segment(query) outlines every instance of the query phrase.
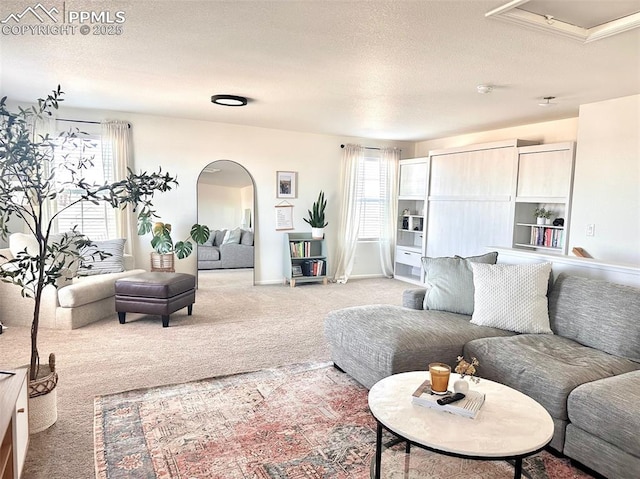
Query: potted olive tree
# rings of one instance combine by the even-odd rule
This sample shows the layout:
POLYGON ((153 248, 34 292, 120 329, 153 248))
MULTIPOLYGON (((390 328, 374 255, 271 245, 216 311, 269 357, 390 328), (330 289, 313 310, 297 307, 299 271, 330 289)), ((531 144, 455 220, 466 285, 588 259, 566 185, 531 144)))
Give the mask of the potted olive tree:
POLYGON ((195 224, 191 227, 189 236, 181 241, 175 242, 171 236, 172 230, 171 224, 160 222, 153 222, 152 217, 152 213, 148 211, 144 211, 139 214, 138 219, 138 235, 143 235, 152 232, 151 246, 155 249, 151 254, 151 269, 155 271, 174 271, 174 253, 180 260, 189 256, 193 250, 193 244, 191 240, 197 244, 204 244, 209 237, 210 231, 208 227, 204 225, 195 224))
POLYGON ((308 218, 304 218, 304 221, 308 223, 312 228, 312 239, 322 239, 324 236, 324 227, 329 224, 325 221, 325 210, 327 202, 325 200, 323 191, 321 189, 317 201, 313 203, 312 210, 308 210, 308 218))
MULTIPOLYGON (((62 234, 54 235, 54 222, 62 212, 82 202, 105 203, 117 209, 132 205, 134 211, 139 208, 142 214, 153 215, 151 200, 155 193, 171 190, 177 183, 175 179, 163 171, 136 174, 129 169, 126 179, 98 185, 84 178, 91 163, 92 157, 61 158, 54 156, 54 149, 61 144, 47 135, 36 135, 33 126, 38 119, 51 115, 53 110, 58 108, 64 94, 59 87, 45 98, 37 99, 37 105, 14 112, 8 110, 5 97, 0 100, 0 235, 6 240, 9 233, 9 220, 16 217, 30 234, 34 247, 25 249, 12 258, 5 258, 0 268, 0 279, 21 288, 22 296, 33 299, 33 317, 31 327, 31 346, 29 368, 30 396, 37 407, 42 397, 55 390, 57 383, 54 355, 50 355, 49 364, 40 366, 38 336, 41 301, 44 288, 50 285, 56 286, 61 279, 71 279, 71 265, 82 260, 82 248, 92 243, 75 228, 62 234), (47 208, 63 190, 72 187, 79 194, 69 203, 59 207, 57 212, 47 215, 47 208), (65 169, 64 179, 55 173, 59 169, 65 169)), ((62 142, 69 142, 81 136, 80 131, 63 133, 62 142)), ((94 254, 105 258, 105 253, 98 252, 94 254)), ((35 406, 30 399, 30 409, 35 406)))

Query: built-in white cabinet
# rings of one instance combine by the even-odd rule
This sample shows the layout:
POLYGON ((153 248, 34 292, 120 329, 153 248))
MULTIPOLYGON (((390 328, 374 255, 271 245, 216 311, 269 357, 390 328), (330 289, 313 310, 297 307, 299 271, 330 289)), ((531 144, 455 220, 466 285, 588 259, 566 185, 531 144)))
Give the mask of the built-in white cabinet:
POLYGON ((517 139, 497 142, 431 151, 429 157, 401 161, 398 202, 397 237, 395 256, 395 278, 417 283, 425 282, 420 259, 424 256, 471 256, 485 253, 487 247, 520 248, 559 254, 567 253, 575 152, 575 144, 571 142, 538 145, 531 141, 517 139), (548 224, 538 225, 534 212, 543 208, 552 213, 548 224))
POLYGON ((428 194, 425 256, 437 257, 458 255, 467 256, 482 254, 487 246, 499 246, 508 247, 512 246, 514 201, 518 159, 518 148, 533 143, 525 140, 509 140, 430 151, 430 174, 428 186, 428 194))
POLYGON ((424 248, 425 220, 425 210, 429 161, 427 157, 401 160, 399 166, 399 181, 397 206, 396 243, 394 271, 394 276, 399 279, 418 284, 422 283, 422 275, 421 259, 424 248))
POLYGON ((515 204, 515 223, 513 237, 513 247, 566 255, 568 251, 568 239, 575 156, 575 142, 560 143, 531 146, 519 148, 518 157, 518 171, 515 204), (549 218, 536 218, 536 212, 542 209, 550 213, 549 218))

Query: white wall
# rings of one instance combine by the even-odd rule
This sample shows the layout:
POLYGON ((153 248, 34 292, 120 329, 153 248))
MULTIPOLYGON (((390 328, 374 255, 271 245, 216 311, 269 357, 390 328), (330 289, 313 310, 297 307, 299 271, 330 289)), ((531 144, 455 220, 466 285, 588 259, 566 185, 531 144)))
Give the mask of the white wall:
POLYGON ((582 105, 580 109, 572 210, 569 241, 570 249, 576 246, 582 247, 593 257, 602 261, 623 262, 640 265, 640 94, 612 100, 582 105), (587 236, 586 232, 588 224, 595 224, 595 236, 587 236))
POLYGON ((243 211, 241 188, 235 188, 206 184, 201 182, 198 186, 198 222, 207 226, 211 229, 233 229, 241 226, 243 211))
MULTIPOLYGON (((325 230, 329 254, 330 274, 335 266, 335 249, 340 201, 341 143, 356 143, 376 147, 386 146, 399 148, 406 152, 412 151, 414 146, 411 142, 378 141, 348 137, 341 137, 250 127, 228 124, 120 112, 62 108, 59 113, 61 117, 82 120, 120 119, 131 122, 134 147, 134 170, 153 171, 160 167, 179 178, 179 187, 172 191, 158 195, 154 201, 155 209, 171 224, 176 237, 187 234, 191 225, 197 221, 197 178, 203 168, 215 160, 232 160, 245 167, 253 177, 256 185, 256 205, 254 228, 256 234, 255 269, 255 284, 282 283, 284 240, 282 231, 275 231, 275 205, 283 200, 276 198, 276 171, 298 171, 298 198, 286 200, 294 206, 294 232, 310 232, 310 227, 302 220, 322 189, 327 200, 327 217, 329 224, 325 230)), ((356 260, 361 275, 380 274, 378 253, 369 259, 367 248, 359 248, 356 260)), ((137 267, 148 268, 148 254, 151 250, 147 237, 137 237, 137 267)), ((196 273, 196 255, 192 254, 189 258, 177 261, 176 268, 178 272, 196 273)))

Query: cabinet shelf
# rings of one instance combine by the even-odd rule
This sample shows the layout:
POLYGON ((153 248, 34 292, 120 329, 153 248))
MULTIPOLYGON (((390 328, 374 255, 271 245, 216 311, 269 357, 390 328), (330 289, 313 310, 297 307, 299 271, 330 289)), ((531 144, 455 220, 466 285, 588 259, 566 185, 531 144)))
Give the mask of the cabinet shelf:
POLYGON ((429 169, 429 158, 414 158, 400 161, 399 187, 397 201, 397 235, 394 264, 394 278, 416 284, 422 284, 422 268, 419 260, 423 256, 426 224, 426 210, 427 188, 429 169))
POLYGON ((516 226, 529 227, 546 228, 563 230, 565 226, 544 225, 533 223, 517 223, 516 226))
POLYGON ((556 252, 561 253, 563 249, 562 247, 549 247, 537 245, 534 245, 526 243, 515 243, 515 246, 525 248, 540 250, 556 252))

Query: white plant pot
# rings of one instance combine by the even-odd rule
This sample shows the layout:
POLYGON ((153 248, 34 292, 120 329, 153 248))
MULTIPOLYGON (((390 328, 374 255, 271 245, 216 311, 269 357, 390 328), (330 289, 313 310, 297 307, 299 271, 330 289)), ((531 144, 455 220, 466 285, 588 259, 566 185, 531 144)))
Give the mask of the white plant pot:
POLYGON ((53 425, 57 420, 57 388, 54 388, 53 390, 46 394, 35 397, 29 398, 28 415, 29 413, 29 430, 30 434, 38 433, 47 429, 53 425))
POLYGON ((324 237, 324 228, 312 228, 312 238, 315 239, 323 239, 324 237))
POLYGON ((464 379, 460 378, 454 382, 453 387, 454 392, 457 393, 467 394, 469 390, 469 383, 464 379))
POLYGON ((537 220, 537 225, 544 225, 546 221, 546 219, 542 217, 538 217, 537 220))
POLYGON ((545 225, 551 225, 552 223, 552 222, 551 218, 545 218, 545 225))

